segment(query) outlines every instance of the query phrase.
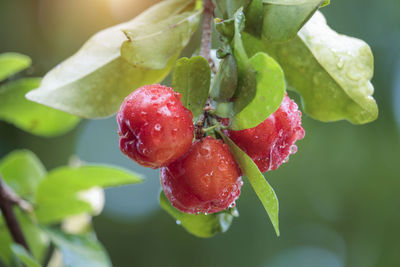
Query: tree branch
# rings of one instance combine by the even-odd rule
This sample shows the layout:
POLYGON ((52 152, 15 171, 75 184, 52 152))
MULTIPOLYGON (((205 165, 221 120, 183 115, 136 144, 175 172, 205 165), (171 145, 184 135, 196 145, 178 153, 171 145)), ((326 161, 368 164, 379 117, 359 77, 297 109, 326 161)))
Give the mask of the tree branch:
POLYGON ((210 53, 211 51, 212 29, 212 21, 213 21, 215 5, 214 6, 213 0, 204 0, 203 3, 203 24, 202 35, 200 51, 200 55, 204 57, 209 63, 214 73, 216 73, 216 69, 215 64, 211 57, 210 53))
MULTIPOLYGON (((13 207, 14 204, 19 204, 21 200, 3 181, 0 174, 0 208, 4 219, 7 225, 9 231, 15 243, 22 245, 29 253, 30 250, 26 241, 23 233, 19 223, 14 212, 13 207)), ((26 202, 21 202, 24 203, 26 202)))

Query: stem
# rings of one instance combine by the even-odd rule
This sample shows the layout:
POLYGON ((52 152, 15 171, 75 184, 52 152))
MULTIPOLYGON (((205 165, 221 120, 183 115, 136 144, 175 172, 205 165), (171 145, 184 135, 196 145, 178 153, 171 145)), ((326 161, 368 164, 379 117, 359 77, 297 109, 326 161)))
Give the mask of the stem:
POLYGON ((15 243, 16 243, 22 246, 30 253, 30 250, 26 241, 23 233, 19 223, 14 212, 13 207, 14 204, 18 203, 18 198, 16 198, 16 194, 3 182, 1 175, 0 176, 0 208, 4 219, 7 225, 9 231, 15 243))
POLYGON ((203 128, 202 131, 204 133, 208 132, 215 129, 220 125, 216 124, 207 128, 203 128))
POLYGON ((211 50, 212 28, 212 21, 213 21, 215 5, 214 6, 213 0, 204 0, 203 3, 203 23, 202 38, 201 42, 200 55, 204 57, 209 63, 214 73, 216 73, 216 68, 214 63, 210 55, 211 50))
MULTIPOLYGON (((213 21, 215 5, 214 6, 213 0, 203 0, 203 24, 201 44, 200 51, 200 55, 208 61, 213 72, 216 73, 216 68, 210 54, 211 50, 212 28, 212 21, 213 21)), ((203 130, 206 121, 208 117, 208 112, 211 107, 210 101, 211 103, 210 98, 208 98, 202 114, 200 115, 198 120, 195 126, 195 138, 200 139, 204 137, 205 133, 203 130)))

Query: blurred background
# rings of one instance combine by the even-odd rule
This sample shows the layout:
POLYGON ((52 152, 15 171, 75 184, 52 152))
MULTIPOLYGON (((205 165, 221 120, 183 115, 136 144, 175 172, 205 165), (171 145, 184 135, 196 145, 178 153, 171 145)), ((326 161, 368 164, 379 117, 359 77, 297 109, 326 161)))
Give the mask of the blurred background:
MULTIPOLYGON (((114 266, 200 266, 341 267, 400 266, 400 38, 400 0, 332 0, 330 6, 322 9, 331 27, 339 32, 363 39, 370 44, 375 56, 375 95, 380 111, 379 119, 367 125, 355 126, 347 122, 321 123, 304 115, 305 140, 298 142, 298 152, 281 168, 266 175, 276 191, 280 202, 281 237, 277 238, 264 210, 247 182, 238 205, 240 215, 228 232, 209 239, 201 239, 191 236, 158 206, 159 179, 157 171, 145 169, 131 162, 119 152, 115 118, 84 121, 73 132, 57 138, 47 139, 32 136, 0 121, 0 157, 17 148, 31 149, 43 160, 48 169, 67 163, 70 156, 75 154, 85 161, 119 165, 146 175, 147 181, 143 184, 106 190, 106 205, 103 213, 94 219, 94 226, 100 239, 110 254, 114 266)), ((34 64, 28 74, 34 76, 42 76, 51 68, 76 51, 94 33, 106 27, 131 19, 158 0, 0 0, 0 52, 19 52, 31 56, 34 64)), ((198 42, 198 36, 191 41, 192 50, 198 42)))

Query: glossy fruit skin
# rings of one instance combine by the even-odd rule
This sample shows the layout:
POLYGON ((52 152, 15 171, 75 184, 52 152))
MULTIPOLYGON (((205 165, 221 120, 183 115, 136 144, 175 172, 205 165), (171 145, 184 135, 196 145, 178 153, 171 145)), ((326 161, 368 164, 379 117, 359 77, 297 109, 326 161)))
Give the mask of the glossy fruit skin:
POLYGON ((250 156, 257 165, 261 172, 264 172, 277 169, 281 164, 287 161, 290 154, 296 153, 297 149, 295 142, 298 140, 303 139, 305 132, 301 125, 301 113, 298 109, 297 104, 286 95, 285 96, 278 110, 271 115, 263 122, 254 128, 237 131, 225 130, 224 133, 228 136, 244 151, 250 156))
POLYGON ((217 140, 212 137, 208 136, 200 140, 195 141, 187 153, 180 159, 166 167, 161 168, 161 183, 165 194, 173 206, 181 211, 194 214, 201 213, 208 214, 218 212, 234 205, 235 200, 239 197, 242 184, 241 174, 240 170, 228 148, 221 140, 217 140))
POLYGON ((171 88, 157 84, 141 87, 130 94, 123 102, 117 115, 118 130, 119 138, 119 145, 122 152, 130 158, 145 167, 157 168, 165 166, 179 158, 189 149, 192 143, 194 135, 193 117, 192 113, 184 107, 181 101, 181 95, 171 88))

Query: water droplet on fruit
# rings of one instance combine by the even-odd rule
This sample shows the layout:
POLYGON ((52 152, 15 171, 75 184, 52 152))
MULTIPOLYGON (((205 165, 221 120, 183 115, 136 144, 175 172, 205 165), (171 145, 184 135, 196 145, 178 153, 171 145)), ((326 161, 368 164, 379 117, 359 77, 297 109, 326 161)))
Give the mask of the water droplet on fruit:
MULTIPOLYGON (((205 174, 207 175, 203 176, 201 180, 205 187, 208 187, 211 181, 211 179, 210 174, 205 174)), ((212 173, 211 174, 212 176, 212 173)))
POLYGON ((218 169, 221 171, 225 171, 227 170, 227 166, 225 162, 226 161, 221 160, 220 162, 219 160, 218 169))
POLYGON ((210 152, 210 148, 208 147, 201 147, 199 151, 199 153, 203 156, 208 156, 210 152))
POLYGON ((176 220, 176 224, 179 225, 181 225, 181 221, 180 220, 176 220))
POLYGON ((159 132, 160 130, 161 132, 162 126, 161 125, 157 123, 154 127, 154 130, 159 132))
POLYGON ((283 163, 287 163, 289 160, 289 156, 288 156, 281 162, 283 163))
POLYGON ((232 202, 228 207, 228 208, 232 208, 236 206, 236 201, 232 202))
POLYGON ((290 154, 295 154, 297 151, 297 146, 296 145, 292 145, 290 148, 290 154))
POLYGON ((172 136, 174 136, 178 133, 178 129, 176 128, 174 128, 171 132, 172 136))
POLYGON ((208 213, 206 212, 204 212, 204 215, 208 215, 208 213))

